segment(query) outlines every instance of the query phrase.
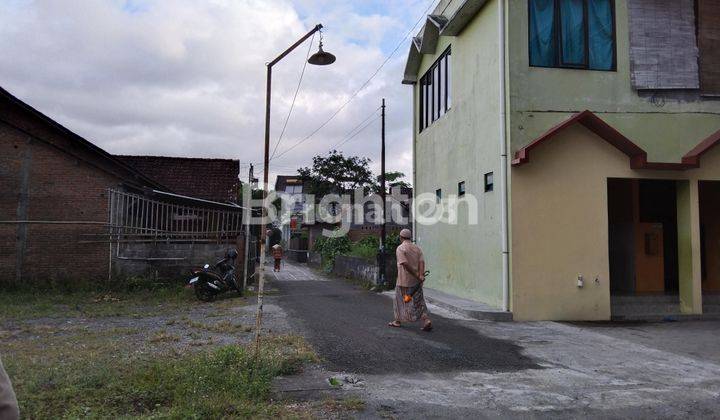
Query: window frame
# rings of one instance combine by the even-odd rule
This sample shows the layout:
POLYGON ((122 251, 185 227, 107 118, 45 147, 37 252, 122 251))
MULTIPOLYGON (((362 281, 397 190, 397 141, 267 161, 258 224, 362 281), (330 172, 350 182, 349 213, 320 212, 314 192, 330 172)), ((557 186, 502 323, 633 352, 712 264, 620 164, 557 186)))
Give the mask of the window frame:
POLYGON ((450 62, 452 54, 452 46, 448 46, 438 57, 418 81, 419 87, 418 88, 419 96, 418 105, 419 107, 418 132, 421 132, 432 125, 436 121, 449 112, 451 108, 451 76, 448 71, 452 69, 450 62))
POLYGON ((462 181, 458 182, 458 196, 461 197, 465 195, 466 191, 466 185, 465 181, 462 181))
POLYGON ((494 191, 494 172, 489 172, 484 174, 484 192, 490 192, 494 191))
POLYGON ((437 188, 435 192, 436 198, 436 202, 439 203, 441 202, 442 198, 442 190, 441 188, 437 188))
POLYGON ((528 26, 528 34, 527 38, 528 52, 528 61, 529 67, 542 68, 551 68, 570 69, 594 71, 605 72, 617 72, 617 28, 616 5, 615 0, 610 0, 612 27, 613 55, 613 66, 609 69, 594 69, 589 67, 589 35, 588 0, 583 0, 583 7, 585 42, 585 51, 584 64, 579 64, 563 63, 561 19, 561 13, 560 0, 553 0, 554 14, 555 23, 553 26, 553 41, 556 47, 556 52, 553 65, 539 65, 531 63, 531 39, 530 22, 531 0, 527 0, 528 26))

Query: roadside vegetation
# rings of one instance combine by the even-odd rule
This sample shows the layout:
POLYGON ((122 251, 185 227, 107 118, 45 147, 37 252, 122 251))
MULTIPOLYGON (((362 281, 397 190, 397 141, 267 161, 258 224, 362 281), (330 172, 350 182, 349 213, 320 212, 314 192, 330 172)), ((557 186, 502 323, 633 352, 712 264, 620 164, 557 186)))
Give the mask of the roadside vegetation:
POLYGON ((87 286, 33 289, 21 288, 3 292, 0 296, 0 355, 14 385, 23 418, 103 418, 191 419, 210 418, 309 418, 361 410, 362 402, 351 399, 300 402, 274 401, 272 397, 272 382, 276 376, 298 373, 305 364, 318 362, 318 357, 302 337, 291 334, 285 325, 266 319, 266 328, 275 332, 264 336, 259 357, 255 357, 253 343, 255 313, 252 296, 242 298, 229 294, 211 303, 198 302, 192 290, 179 285, 138 278, 100 288, 87 286))
POLYGON ((13 345, 9 357, 5 358, 6 367, 13 380, 24 418, 215 418, 287 415, 287 407, 270 402, 271 381, 276 376, 296 373, 305 363, 317 360, 315 355, 301 338, 293 336, 274 337, 264 341, 260 357, 256 361, 250 348, 238 344, 221 346, 204 351, 158 354, 137 353, 110 334, 80 334, 65 342, 54 341, 51 348, 35 344, 13 345))
MULTIPOLYGON (((332 270, 335 259, 338 255, 343 255, 359 257, 369 261, 376 261, 379 245, 379 238, 375 236, 367 236, 356 242, 352 242, 347 236, 335 237, 328 237, 322 236, 315 241, 313 251, 318 253, 322 256, 323 264, 323 269, 328 272, 332 270)), ((394 256, 396 248, 400 243, 400 239, 398 235, 394 233, 387 235, 387 252, 389 256, 394 256)))

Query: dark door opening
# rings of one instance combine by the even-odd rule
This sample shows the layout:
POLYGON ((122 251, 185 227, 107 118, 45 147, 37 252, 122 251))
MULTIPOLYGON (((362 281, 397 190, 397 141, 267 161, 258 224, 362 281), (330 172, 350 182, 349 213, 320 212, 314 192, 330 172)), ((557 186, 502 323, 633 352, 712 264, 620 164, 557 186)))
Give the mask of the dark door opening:
POLYGON ((675 181, 626 179, 608 179, 609 252, 610 264, 610 281, 611 293, 616 295, 663 294, 677 294, 679 287, 677 222, 677 194, 675 181))
POLYGON ((700 181, 698 185, 699 191, 700 226, 701 246, 702 288, 703 293, 710 294, 720 293, 720 216, 720 182, 716 181, 700 181))

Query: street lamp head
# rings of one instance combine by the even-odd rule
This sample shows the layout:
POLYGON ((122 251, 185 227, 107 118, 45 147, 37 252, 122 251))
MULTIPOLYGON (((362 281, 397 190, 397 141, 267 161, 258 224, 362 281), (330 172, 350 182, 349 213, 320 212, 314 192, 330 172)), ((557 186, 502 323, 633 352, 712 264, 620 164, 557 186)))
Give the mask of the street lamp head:
POLYGON ((319 51, 311 56, 308 60, 308 63, 315 65, 321 65, 319 66, 330 65, 336 61, 336 57, 332 54, 324 51, 322 47, 322 41, 319 46, 319 51))

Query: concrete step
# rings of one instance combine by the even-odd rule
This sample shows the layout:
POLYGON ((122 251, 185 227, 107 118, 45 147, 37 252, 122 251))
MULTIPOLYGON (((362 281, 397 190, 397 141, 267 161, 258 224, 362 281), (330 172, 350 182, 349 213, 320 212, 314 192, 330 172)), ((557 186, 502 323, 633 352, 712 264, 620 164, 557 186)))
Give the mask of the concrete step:
POLYGON ((483 303, 463 298, 437 290, 428 288, 424 288, 424 296, 427 302, 458 313, 472 319, 504 322, 513 321, 512 312, 505 312, 497 308, 492 307, 483 303))
POLYGON ((665 322, 688 321, 711 320, 720 320, 720 313, 705 313, 701 315, 677 314, 639 314, 617 315, 613 314, 611 317, 611 321, 617 321, 636 322, 640 321, 647 322, 665 322))
POLYGON ((704 304, 703 307, 703 313, 706 314, 720 314, 720 305, 716 304, 704 304))
POLYGON ((630 304, 641 303, 645 304, 662 303, 675 303, 679 302, 679 295, 613 295, 611 297, 611 302, 614 304, 630 304))
POLYGON ((703 294, 703 304, 720 305, 720 294, 703 294))
POLYGON ((611 313, 620 315, 629 314, 672 314, 681 312, 679 303, 669 304, 624 304, 620 305, 616 304, 611 304, 611 313))

